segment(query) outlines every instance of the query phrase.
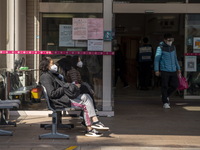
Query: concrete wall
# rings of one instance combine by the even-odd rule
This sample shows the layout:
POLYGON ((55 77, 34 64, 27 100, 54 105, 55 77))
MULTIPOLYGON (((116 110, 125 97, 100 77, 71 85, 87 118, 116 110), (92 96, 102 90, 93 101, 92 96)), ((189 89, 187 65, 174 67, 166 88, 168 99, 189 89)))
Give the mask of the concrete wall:
MULTIPOLYGON (((25 17, 27 17, 26 21, 27 20, 26 27, 27 33, 26 31, 27 42, 26 40, 27 50, 34 50, 34 0, 27 0, 27 16, 25 17)), ((27 55, 26 58, 27 59, 26 64, 29 68, 33 68, 34 62, 34 56, 32 55, 27 55)))
MULTIPOLYGON (((0 28, 0 50, 6 50, 6 10, 7 12, 6 5, 6 0, 0 0, 0 21, 1 19, 0 28)), ((6 56, 5 54, 1 54, 0 57, 1 62, 0 64, 0 68, 6 68, 6 56)))

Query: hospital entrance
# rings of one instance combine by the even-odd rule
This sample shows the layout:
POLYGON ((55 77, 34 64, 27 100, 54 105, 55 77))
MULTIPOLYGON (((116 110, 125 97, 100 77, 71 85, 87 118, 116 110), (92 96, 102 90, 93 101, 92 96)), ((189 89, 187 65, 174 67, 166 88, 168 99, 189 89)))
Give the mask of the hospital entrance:
MULTIPOLYGON (((152 69, 150 80, 148 84, 148 90, 140 90, 139 77, 138 65, 137 58, 137 53, 139 48, 143 43, 143 38, 146 37, 149 39, 148 43, 152 45, 153 51, 153 55, 155 54, 157 46, 163 39, 164 33, 171 33, 174 37, 174 43, 173 43, 176 47, 178 60, 183 72, 184 67, 183 66, 184 56, 185 22, 185 14, 151 14, 146 14, 115 14, 115 38, 113 42, 113 47, 118 44, 121 46, 121 50, 123 54, 125 63, 124 64, 125 71, 124 72, 124 79, 128 82, 129 86, 128 88, 123 88, 123 82, 118 78, 117 84, 114 88, 114 93, 115 97, 121 96, 124 97, 139 97, 160 96, 160 78, 155 76, 153 69, 153 63, 151 71, 152 69)), ((181 96, 184 94, 179 92, 174 94, 177 96, 181 96)), ((114 70, 112 75, 115 76, 114 70)))

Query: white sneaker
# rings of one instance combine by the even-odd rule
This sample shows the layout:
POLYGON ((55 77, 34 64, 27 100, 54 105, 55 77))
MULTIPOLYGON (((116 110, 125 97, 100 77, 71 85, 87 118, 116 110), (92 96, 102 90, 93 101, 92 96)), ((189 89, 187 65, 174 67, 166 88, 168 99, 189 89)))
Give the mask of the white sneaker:
POLYGON ((163 108, 168 109, 170 109, 170 105, 168 103, 164 103, 163 108))
POLYGON ((169 98, 168 96, 167 98, 169 106, 170 105, 169 98))
POLYGON ((86 132, 85 136, 94 137, 100 137, 104 134, 100 133, 94 129, 90 130, 92 131, 87 131, 87 134, 86 132))
POLYGON ((94 123, 90 126, 94 129, 101 130, 109 130, 109 127, 106 127, 103 123, 99 122, 95 123, 94 123))

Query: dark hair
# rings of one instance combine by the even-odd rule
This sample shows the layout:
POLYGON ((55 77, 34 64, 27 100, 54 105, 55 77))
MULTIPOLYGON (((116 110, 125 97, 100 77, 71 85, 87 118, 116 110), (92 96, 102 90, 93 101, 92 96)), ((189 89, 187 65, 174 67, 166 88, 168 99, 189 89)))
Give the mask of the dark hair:
POLYGON ((49 66, 50 62, 52 59, 51 57, 43 57, 40 63, 39 68, 42 72, 47 72, 49 70, 49 66))
POLYGON ((144 37, 143 40, 144 43, 148 43, 149 39, 146 37, 144 37))
POLYGON ((164 39, 173 38, 172 34, 170 33, 165 33, 164 35, 164 39))
POLYGON ((76 55, 72 57, 71 60, 71 65, 73 68, 77 68, 77 64, 78 62, 79 56, 76 55))

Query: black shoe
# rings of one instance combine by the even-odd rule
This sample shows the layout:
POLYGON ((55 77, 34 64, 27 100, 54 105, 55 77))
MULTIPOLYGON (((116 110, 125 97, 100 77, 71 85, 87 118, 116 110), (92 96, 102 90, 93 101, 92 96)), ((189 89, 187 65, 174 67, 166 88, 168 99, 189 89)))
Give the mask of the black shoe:
POLYGON ((128 85, 124 85, 123 88, 127 88, 131 86, 128 85))
POLYGON ((146 87, 141 87, 140 90, 144 90, 145 91, 146 90, 150 90, 146 87))

